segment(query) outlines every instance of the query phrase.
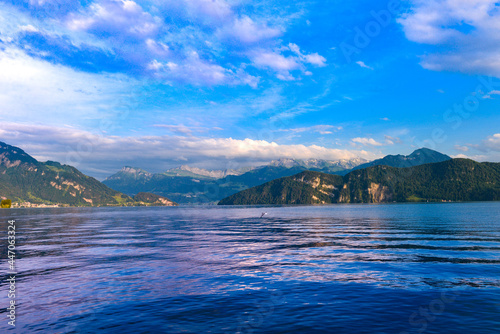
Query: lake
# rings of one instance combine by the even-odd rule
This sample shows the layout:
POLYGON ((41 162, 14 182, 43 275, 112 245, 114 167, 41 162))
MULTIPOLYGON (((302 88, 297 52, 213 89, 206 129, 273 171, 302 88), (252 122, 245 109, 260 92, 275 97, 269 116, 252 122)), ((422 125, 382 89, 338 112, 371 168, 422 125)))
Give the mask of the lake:
POLYGON ((500 203, 445 203, 440 204, 345 205, 270 207, 200 207, 13 209, 0 211, 2 285, 0 299, 2 303, 0 332, 35 333, 437 333, 499 333, 500 326, 500 203), (10 218, 16 220, 16 298, 16 330, 7 324, 7 223, 10 218))

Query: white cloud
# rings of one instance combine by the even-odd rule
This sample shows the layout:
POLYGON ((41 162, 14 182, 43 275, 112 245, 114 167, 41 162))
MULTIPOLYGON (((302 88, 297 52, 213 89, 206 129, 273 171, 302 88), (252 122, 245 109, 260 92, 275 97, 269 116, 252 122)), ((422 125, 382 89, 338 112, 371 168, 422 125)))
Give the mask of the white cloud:
POLYGON ((222 37, 226 36, 235 38, 239 41, 248 44, 252 44, 266 39, 270 39, 281 35, 282 33, 280 29, 272 28, 264 24, 256 24, 249 16, 244 16, 240 18, 235 18, 233 22, 227 25, 220 30, 219 33, 222 37))
POLYGON ((424 68, 437 71, 458 71, 473 74, 482 74, 500 77, 500 14, 497 1, 493 0, 458 0, 426 1, 414 0, 412 10, 397 20, 402 25, 408 39, 420 43, 433 45, 437 47, 437 52, 422 56, 421 64, 424 68))
POLYGON ((490 150, 500 152, 500 133, 499 133, 488 137, 488 138, 484 140, 480 146, 483 150, 490 150))
POLYGON ((38 32, 39 30, 32 25, 30 24, 26 25, 20 26, 20 30, 28 32, 38 32))
POLYGON ((366 138, 358 137, 352 139, 352 142, 363 145, 368 146, 383 146, 383 143, 378 142, 372 138, 366 138))
POLYGON ((304 55, 305 62, 319 67, 323 67, 326 66, 326 58, 325 58, 317 53, 312 53, 314 54, 304 55))
POLYGON ((463 146, 459 145, 455 145, 454 149, 464 152, 468 152, 468 156, 460 154, 453 157, 460 157, 469 158, 478 161, 500 161, 500 132, 487 137, 478 144, 467 144, 463 146), (482 154, 473 154, 473 151, 477 151, 482 154))
MULTIPOLYGON (((71 30, 82 31, 93 35, 97 38, 108 41, 113 47, 113 52, 122 57, 137 67, 135 71, 163 80, 169 84, 189 84, 197 86, 210 86, 227 84, 232 85, 249 85, 255 88, 259 81, 257 77, 247 74, 243 69, 232 66, 231 70, 221 65, 210 56, 212 44, 201 30, 189 25, 180 29, 167 26, 163 19, 144 10, 138 3, 128 0, 105 0, 91 5, 87 11, 80 14, 70 14, 66 24, 71 30)), ((182 15, 196 18, 209 17, 215 19, 218 25, 228 24, 234 15, 229 5, 225 1, 215 0, 185 0, 183 9, 178 8, 181 12, 188 11, 182 15)), ((242 21, 246 26, 241 29, 230 29, 236 33, 242 33, 243 28, 254 28, 249 34, 255 37, 258 31, 252 20, 248 18, 242 21)), ((161 4, 169 8, 178 6, 182 7, 182 3, 168 3, 161 4)), ((164 14, 171 15, 168 10, 164 14)), ((260 31, 262 36, 265 32, 260 31)))
POLYGON ((454 147, 455 149, 463 152, 467 152, 469 151, 469 147, 467 146, 455 145, 454 147))
POLYGON ((190 16, 200 18, 204 18, 208 17, 213 20, 221 22, 225 20, 233 15, 233 11, 230 5, 227 1, 221 0, 186 0, 182 1, 174 0, 174 2, 183 7, 187 8, 190 16))
POLYGON ((179 63, 169 62, 162 63, 154 59, 147 67, 153 71, 155 76, 170 82, 174 81, 180 83, 199 85, 213 85, 226 84, 230 85, 241 84, 246 84, 255 88, 259 82, 259 78, 250 75, 241 70, 235 72, 225 68, 215 63, 212 63, 201 59, 197 52, 191 52, 188 56, 179 63))
POLYGON ((357 61, 356 64, 358 64, 360 67, 368 69, 373 70, 373 68, 367 65, 362 61, 357 61))
POLYGON ((293 43, 289 43, 289 49, 298 56, 298 57, 302 62, 311 64, 319 67, 323 67, 326 66, 326 59, 322 56, 317 53, 309 54, 310 55, 304 54, 302 53, 298 45, 297 45, 293 43))
POLYGON ((292 75, 290 73, 286 72, 287 73, 279 73, 275 76, 280 80, 285 81, 293 81, 297 79, 292 75))
POLYGON ((84 15, 71 15, 67 22, 68 27, 73 30, 80 30, 94 32, 105 35, 109 35, 121 36, 126 35, 133 36, 137 38, 144 38, 149 36, 153 36, 158 32, 161 22, 160 18, 154 17, 150 14, 144 11, 140 5, 133 1, 129 0, 113 1, 109 0, 105 0, 98 3, 91 4, 89 8, 89 12, 84 15))
POLYGON ((145 42, 146 46, 154 56, 167 57, 172 54, 171 53, 170 48, 164 43, 156 41, 152 39, 147 39, 145 42))
POLYGON ((493 90, 488 93, 482 96, 483 99, 495 99, 491 96, 494 95, 500 95, 500 91, 498 90, 493 90))
POLYGON ((136 82, 122 75, 94 74, 79 72, 66 67, 31 58, 20 49, 8 48, 0 52, 0 119, 15 121, 29 120, 33 122, 70 123, 92 118, 101 118, 117 105, 117 97, 123 90, 130 91, 136 82))
MULTIPOLYGON (((47 17, 41 18, 39 16, 33 17, 27 10, 20 10, 13 6, 3 3, 0 7, 0 33, 3 41, 7 41, 12 46, 16 45, 21 49, 31 47, 25 43, 18 43, 19 37, 27 33, 32 34, 36 34, 58 38, 63 38, 67 40, 71 40, 71 47, 80 47, 83 43, 88 47, 104 50, 102 52, 110 52, 111 48, 101 39, 91 38, 85 34, 68 29, 67 30, 66 21, 57 18, 57 14, 58 0, 53 0, 52 5, 57 6, 55 7, 46 5, 51 5, 48 1, 40 5, 35 4, 29 8, 33 11, 38 11, 38 6, 45 6, 48 8, 43 8, 47 17)), ((74 3, 64 2, 61 1, 61 5, 70 7, 79 6, 74 3)))
POLYGON ((476 161, 485 161, 489 158, 487 156, 483 155, 474 155, 470 156, 463 154, 459 154, 455 155, 451 155, 452 158, 457 159, 455 158, 470 159, 476 161))
MULTIPOLYGON (((171 0, 149 2, 126 0, 97 0, 85 6, 76 3, 71 5, 61 2, 62 6, 49 6, 47 1, 30 4, 28 11, 7 5, 0 9, 0 17, 6 17, 0 26, 3 41, 9 41, 21 48, 31 48, 31 54, 41 58, 50 56, 62 64, 88 71, 116 72, 121 71, 135 77, 159 78, 173 85, 178 83, 198 86, 231 85, 248 85, 256 89, 259 82, 259 76, 254 69, 248 70, 250 61, 256 68, 266 70, 271 69, 280 80, 296 80, 291 71, 299 70, 306 75, 312 75, 305 65, 326 66, 326 59, 317 53, 290 55, 283 54, 289 50, 280 38, 299 13, 289 9, 274 8, 263 11, 258 5, 220 0, 171 0), (50 41, 47 45, 27 42, 22 39, 25 33, 37 34, 50 41), (50 19, 42 20, 28 14, 41 10, 50 19), (96 57, 88 57, 89 52, 96 57)), ((58 0, 50 1, 57 5, 58 0)))
POLYGON ((278 71, 283 72, 287 72, 293 70, 298 69, 300 66, 295 57, 286 57, 280 54, 274 52, 270 52, 265 50, 261 50, 253 53, 251 58, 254 64, 258 67, 266 67, 278 71))
POLYGON ((273 50, 273 51, 265 49, 255 49, 248 52, 249 57, 252 61, 254 66, 258 68, 266 68, 275 71, 278 79, 286 81, 295 80, 295 77, 290 73, 291 71, 300 70, 307 76, 312 75, 312 72, 306 70, 306 64, 322 67, 326 66, 326 59, 318 54, 316 53, 307 55, 301 52, 299 46, 291 42, 288 46, 279 51, 273 50), (295 56, 286 56, 280 53, 289 49, 295 56))
POLYGON ((351 139, 351 143, 354 147, 358 144, 366 146, 382 146, 400 144, 402 143, 402 141, 399 137, 395 137, 387 135, 384 136, 384 141, 382 142, 376 141, 375 139, 367 137, 359 137, 351 139))
POLYGON ((394 137, 387 135, 384 136, 385 140, 385 144, 388 145, 401 144, 402 142, 400 138, 398 137, 394 137))
POLYGON ((155 60, 150 64, 150 68, 156 71, 156 75, 167 80, 174 80, 198 85, 202 84, 215 85, 223 83, 227 81, 227 77, 231 74, 228 70, 216 64, 212 64, 202 60, 201 60, 197 52, 192 52, 182 63, 178 64, 173 62, 161 63, 155 60))
MULTIPOLYGON (((4 122, 0 131, 0 139, 12 145, 19 146, 30 154, 41 160, 49 159, 76 166, 84 171, 90 171, 95 169, 106 171, 109 175, 125 165, 131 165, 153 170, 177 163, 181 156, 189 163, 193 163, 212 159, 219 161, 221 165, 231 161, 268 161, 279 158, 293 158, 304 159, 313 158, 333 160, 340 159, 351 159, 356 157, 373 158, 373 155, 365 151, 354 151, 328 148, 316 145, 283 145, 263 140, 223 138, 210 138, 187 136, 151 136, 129 137, 106 136, 69 127, 57 127, 4 122)), ((100 173, 100 177, 106 176, 100 173)))

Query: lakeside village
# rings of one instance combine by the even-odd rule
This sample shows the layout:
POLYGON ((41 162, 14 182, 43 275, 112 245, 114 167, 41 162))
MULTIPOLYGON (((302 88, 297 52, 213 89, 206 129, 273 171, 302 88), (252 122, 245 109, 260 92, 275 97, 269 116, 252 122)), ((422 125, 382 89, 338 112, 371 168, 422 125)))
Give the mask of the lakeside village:
MULTIPOLYGON (((10 199, 1 198, 1 208, 54 208, 71 207, 71 205, 67 204, 63 204, 59 203, 55 204, 35 203, 27 202, 29 201, 21 202, 16 202, 12 203, 10 199)), ((442 200, 439 202, 452 202, 454 201, 448 200, 442 200)))
POLYGON ((70 205, 68 204, 51 204, 24 202, 15 202, 14 204, 13 202, 10 208, 49 208, 66 207, 70 207, 70 205))
POLYGON ((49 208, 64 207, 68 207, 71 205, 67 204, 59 204, 61 203, 56 204, 34 203, 28 202, 30 201, 20 202, 14 202, 13 204, 11 200, 4 197, 1 197, 1 208, 49 208))

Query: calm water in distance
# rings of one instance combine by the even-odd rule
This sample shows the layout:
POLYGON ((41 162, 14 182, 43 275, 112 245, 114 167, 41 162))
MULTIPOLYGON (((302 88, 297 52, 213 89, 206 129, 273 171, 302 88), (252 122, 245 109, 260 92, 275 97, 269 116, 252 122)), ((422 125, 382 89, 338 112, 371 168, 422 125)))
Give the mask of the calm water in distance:
POLYGON ((447 204, 345 205, 274 207, 198 207, 24 209, 0 210, 1 247, 0 333, 356 333, 500 333, 500 203, 451 203, 447 204), (17 253, 17 325, 14 331, 7 325, 6 242, 8 219, 16 219, 17 253))

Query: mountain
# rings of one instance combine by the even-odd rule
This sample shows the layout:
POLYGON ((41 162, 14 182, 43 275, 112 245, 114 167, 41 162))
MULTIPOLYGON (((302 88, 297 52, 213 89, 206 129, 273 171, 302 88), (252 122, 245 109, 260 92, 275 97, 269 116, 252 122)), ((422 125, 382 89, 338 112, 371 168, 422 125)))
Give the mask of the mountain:
POLYGON ((142 192, 147 192, 165 196, 178 203, 201 203, 210 201, 202 197, 204 190, 208 184, 213 184, 215 179, 205 177, 183 176, 174 176, 162 173, 147 173, 138 168, 124 167, 120 171, 105 179, 103 182, 106 186, 131 196, 135 195, 142 192))
POLYGON ((337 160, 333 161, 317 159, 309 159, 305 160, 295 159, 285 159, 273 160, 269 165, 269 166, 290 168, 295 167, 303 167, 308 170, 322 171, 326 173, 333 173, 353 168, 359 165, 367 162, 367 160, 361 158, 349 159, 351 160, 345 159, 337 160))
POLYGON ((452 159, 452 158, 446 155, 436 151, 426 148, 422 148, 416 150, 408 156, 400 155, 388 155, 383 158, 379 159, 356 166, 349 171, 340 174, 344 175, 353 170, 362 169, 373 166, 384 165, 386 166, 402 168, 407 167, 411 167, 430 163, 434 163, 446 161, 452 159))
POLYGON ((230 196, 220 201, 218 205, 290 204, 362 203, 404 202, 419 201, 487 201, 500 200, 500 163, 480 163, 466 159, 452 159, 447 161, 404 168, 398 168, 380 165, 354 171, 344 176, 327 174, 319 172, 307 171, 289 177, 281 178, 230 196))
POLYGON ((216 203, 221 199, 245 189, 270 181, 274 179, 294 175, 306 169, 303 167, 292 167, 292 168, 269 166, 262 166, 251 170, 240 175, 229 175, 223 178, 213 178, 206 176, 181 174, 183 175, 174 176, 169 173, 159 173, 151 174, 143 171, 137 168, 125 167, 120 171, 104 180, 103 183, 109 187, 116 190, 132 196, 140 192, 149 192, 168 197, 174 201, 180 203, 198 204, 203 203, 216 203))
POLYGON ((138 180, 151 178, 153 174, 139 168, 137 168, 126 166, 127 167, 123 167, 117 175, 131 179, 138 180))
POLYGON ((312 171, 305 171, 296 175, 282 178, 271 181, 262 185, 251 188, 230 196, 221 200, 217 205, 228 205, 281 204, 300 204, 331 203, 334 195, 329 194, 334 190, 342 187, 342 176, 312 171))
POLYGON ((238 169, 236 170, 231 169, 221 170, 210 170, 182 165, 180 167, 168 170, 162 174, 169 176, 183 176, 199 178, 203 178, 203 177, 215 179, 220 179, 232 175, 240 175, 253 169, 252 167, 238 169))
POLYGON ((279 178, 293 175, 306 170, 312 170, 331 173, 341 172, 347 167, 352 167, 367 161, 362 159, 330 161, 314 159, 305 160, 291 159, 281 159, 273 161, 268 165, 257 167, 250 167, 233 170, 211 171, 187 166, 183 166, 160 173, 151 174, 139 168, 125 167, 118 172, 107 178, 102 182, 109 187, 131 196, 141 192, 148 192, 165 196, 179 203, 216 203, 221 199, 241 191, 279 178))
POLYGON ((150 173, 139 168, 137 168, 126 166, 116 173, 109 177, 102 182, 107 186, 118 191, 128 194, 133 194, 134 195, 142 191, 144 185, 152 180, 155 176, 155 174, 150 173), (119 190, 125 188, 127 189, 127 191, 119 190))
MULTIPOLYGON (((75 168, 67 165, 62 165, 58 162, 48 161, 44 163, 38 161, 19 148, 0 142, 0 197, 10 199, 14 202, 27 202, 35 204, 58 204, 74 206, 140 205, 153 204, 146 201, 140 203, 130 197, 115 190, 109 188, 97 180, 82 173, 75 168)), ((156 198, 154 203, 159 202, 156 198)))
POLYGON ((339 160, 333 161, 317 159, 302 160, 298 159, 284 159, 274 160, 268 165, 258 167, 234 170, 212 171, 185 166, 169 170, 164 173, 151 174, 138 168, 125 167, 121 170, 103 181, 108 187, 132 196, 140 192, 149 192, 167 197, 179 203, 215 203, 226 197, 244 190, 276 179, 293 175, 308 170, 343 175, 361 166, 376 165, 382 164, 397 167, 402 167, 447 160, 451 158, 438 152, 427 149, 421 149, 414 152, 409 156, 389 156, 369 163, 365 160, 360 158, 348 160, 339 160))

